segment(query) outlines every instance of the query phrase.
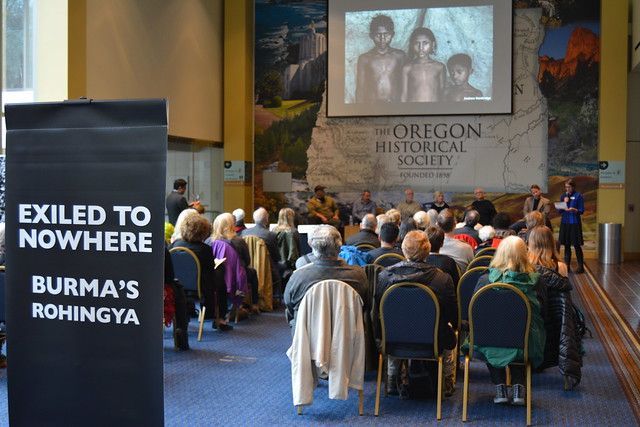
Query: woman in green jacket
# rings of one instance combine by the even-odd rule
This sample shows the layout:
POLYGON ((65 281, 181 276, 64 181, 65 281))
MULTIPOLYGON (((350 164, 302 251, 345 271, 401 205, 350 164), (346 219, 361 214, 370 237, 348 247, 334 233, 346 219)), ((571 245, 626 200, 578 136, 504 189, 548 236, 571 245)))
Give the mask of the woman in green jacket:
MULTIPOLYGON (((535 272, 533 265, 529 262, 526 245, 521 238, 514 236, 509 236, 501 242, 489 267, 488 273, 479 278, 475 291, 488 284, 498 282, 512 284, 522 291, 530 302, 532 314, 528 346, 530 362, 534 368, 542 363, 544 354, 545 338, 544 322, 541 313, 541 304, 537 295, 543 295, 544 290, 539 284, 539 274, 535 272)), ((484 356, 493 382, 496 386, 496 395, 493 403, 509 403, 509 398, 506 383, 506 366, 510 366, 513 388, 512 403, 516 405, 525 405, 524 369, 522 365, 510 365, 511 363, 523 360, 523 350, 514 348, 501 348, 481 346, 474 346, 474 352, 479 352, 484 356)))

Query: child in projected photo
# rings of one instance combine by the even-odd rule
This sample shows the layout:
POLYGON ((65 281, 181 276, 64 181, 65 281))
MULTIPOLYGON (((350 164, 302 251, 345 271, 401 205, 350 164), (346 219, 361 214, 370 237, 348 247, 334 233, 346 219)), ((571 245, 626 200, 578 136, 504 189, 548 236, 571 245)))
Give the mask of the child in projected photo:
POLYGON ((402 67, 406 60, 405 52, 390 46, 394 33, 394 22, 389 16, 380 14, 371 19, 369 35, 375 46, 367 52, 360 55, 357 62, 356 95, 356 102, 360 103, 367 102, 395 102, 399 101, 400 89, 399 84, 402 67))
POLYGON ((430 56, 435 53, 437 45, 435 37, 433 33, 430 29, 423 27, 415 29, 410 36, 409 49, 409 53, 411 61, 404 66, 402 72, 402 91, 401 102, 436 102, 442 99, 446 76, 444 64, 433 59, 430 56))
POLYGON ((447 67, 453 86, 446 87, 445 96, 445 101, 463 101, 473 99, 477 97, 482 97, 482 92, 469 84, 468 80, 473 71, 471 58, 469 55, 460 53, 450 57, 447 62, 447 67))

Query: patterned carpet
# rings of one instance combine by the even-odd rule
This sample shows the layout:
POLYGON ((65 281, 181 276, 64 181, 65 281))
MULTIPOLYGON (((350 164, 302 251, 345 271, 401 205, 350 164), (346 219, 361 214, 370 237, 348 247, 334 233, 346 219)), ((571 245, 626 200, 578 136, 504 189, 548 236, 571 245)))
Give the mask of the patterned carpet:
MULTIPOLYGON (((435 424, 435 401, 401 401, 396 397, 381 398, 381 417, 373 417, 375 390, 375 372, 367 375, 365 387, 365 416, 357 416, 357 393, 353 390, 348 401, 334 401, 327 398, 326 382, 316 390, 314 405, 305 408, 303 416, 297 415, 291 402, 290 367, 285 353, 290 343, 290 333, 282 314, 271 313, 240 322, 232 332, 224 333, 210 330, 210 322, 199 344, 195 339, 195 321, 191 321, 190 352, 178 352, 173 349, 170 332, 165 330, 165 422, 167 426, 263 425, 345 425, 366 424, 399 425, 435 424)), ((586 355, 582 382, 576 391, 563 392, 561 378, 555 367, 533 377, 533 425, 597 426, 605 424, 623 426, 637 424, 599 340, 595 338, 585 340, 586 355)), ((474 426, 497 425, 524 425, 526 410, 522 407, 498 406, 492 403, 493 391, 485 366, 476 362, 472 363, 469 424, 474 426)), ((458 390, 451 398, 443 400, 443 419, 438 426, 461 425, 462 379, 459 374, 458 390)), ((7 380, 6 369, 0 372, 0 425, 7 425, 7 380)))

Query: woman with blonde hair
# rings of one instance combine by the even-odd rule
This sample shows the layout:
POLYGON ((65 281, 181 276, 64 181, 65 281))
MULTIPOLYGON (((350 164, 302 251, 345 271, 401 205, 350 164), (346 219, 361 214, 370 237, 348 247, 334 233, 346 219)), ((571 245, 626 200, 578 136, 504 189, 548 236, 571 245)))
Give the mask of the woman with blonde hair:
POLYGON ((544 217, 542 213, 538 211, 532 211, 526 215, 524 219, 525 223, 525 228, 519 231, 517 235, 521 238, 527 243, 529 238, 529 235, 534 228, 546 225, 544 222, 544 217))
POLYGON ((251 286, 253 300, 257 302, 257 276, 255 276, 255 270, 251 273, 250 268, 251 260, 248 246, 244 240, 236 234, 235 227, 236 222, 234 216, 229 213, 223 213, 214 218, 211 236, 208 243, 212 248, 215 257, 219 259, 226 258, 225 265, 225 280, 230 298, 235 305, 239 305, 244 295, 249 289, 249 283, 251 286))
POLYGON ((392 222, 396 223, 396 225, 400 226, 402 217, 401 213, 398 209, 392 208, 387 211, 386 214, 392 222))
POLYGON ((528 241, 529 259, 534 266, 540 266, 552 270, 565 277, 569 276, 567 265, 563 262, 559 261, 559 257, 556 248, 555 240, 552 232, 547 226, 539 226, 533 228, 530 233, 528 241))
MULTIPOLYGON (((489 284, 498 282, 512 284, 523 292, 530 302, 532 314, 528 348, 530 361, 534 368, 538 367, 543 360, 545 341, 545 330, 542 316, 541 304, 538 298, 539 275, 529 260, 525 243, 520 237, 510 236, 502 240, 489 267, 488 273, 479 278, 475 291, 489 284)), ((508 392, 506 384, 506 366, 510 366, 513 385, 512 405, 525 405, 524 368, 520 365, 510 365, 523 359, 522 349, 512 348, 501 348, 482 346, 474 346, 474 350, 482 354, 486 360, 492 381, 496 386, 496 395, 493 403, 505 403, 509 402, 508 392)))
POLYGON ((187 208, 180 213, 176 221, 173 233, 170 239, 170 243, 173 244, 177 240, 182 240, 182 224, 188 216, 199 215, 199 214, 196 210, 191 208, 187 208))
POLYGON ((294 269, 297 260, 300 256, 299 241, 299 236, 295 224, 295 212, 290 208, 282 208, 279 212, 277 225, 273 231, 276 233, 279 252, 279 265, 281 276, 283 279, 283 288, 294 269))

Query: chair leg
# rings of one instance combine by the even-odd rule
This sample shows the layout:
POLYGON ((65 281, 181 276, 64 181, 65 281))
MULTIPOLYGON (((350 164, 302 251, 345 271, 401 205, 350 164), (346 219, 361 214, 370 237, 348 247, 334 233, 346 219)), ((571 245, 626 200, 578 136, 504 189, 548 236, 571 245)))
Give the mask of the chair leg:
POLYGON ((467 422, 468 399, 469 389, 469 357, 468 354, 465 358, 464 368, 463 387, 463 404, 462 421, 467 422))
POLYGON ((206 307, 201 305, 200 309, 199 318, 199 328, 197 341, 201 341, 202 334, 203 330, 204 322, 206 307))
POLYGON ((364 399, 363 390, 358 390, 359 402, 359 416, 362 416, 364 412, 364 399))
POLYGON ((380 352, 379 356, 378 369, 377 381, 376 390, 376 397, 374 411, 374 415, 377 416, 379 415, 380 395, 381 379, 382 375, 383 357, 383 356, 380 352))
POLYGON ((302 415, 302 405, 298 405, 297 408, 297 413, 298 415, 302 415))
POLYGON ((437 394, 437 420, 440 421, 442 417, 442 406, 443 384, 443 357, 441 354, 438 358, 438 371, 437 394))
POLYGON ((526 367, 526 423, 527 427, 531 425, 531 409, 532 397, 531 370, 531 366, 529 362, 527 362, 526 367))
POLYGON ((453 376, 453 380, 454 386, 457 382, 457 373, 458 369, 459 353, 460 346, 459 345, 459 331, 455 330, 456 342, 456 346, 453 351, 454 353, 454 360, 455 362, 453 376))
POLYGON ((508 364, 505 368, 506 374, 506 384, 507 386, 511 386, 511 376, 510 367, 508 364))
POLYGON ((237 324, 239 320, 239 310, 241 306, 240 304, 234 304, 235 312, 235 324, 237 324))

